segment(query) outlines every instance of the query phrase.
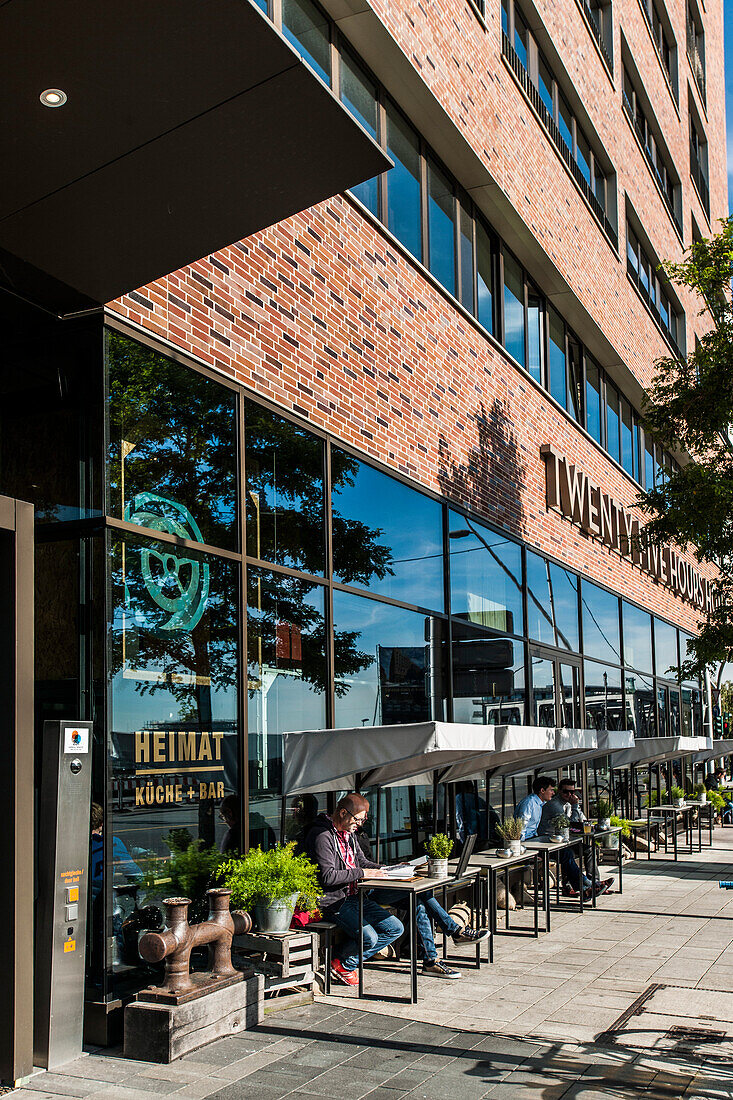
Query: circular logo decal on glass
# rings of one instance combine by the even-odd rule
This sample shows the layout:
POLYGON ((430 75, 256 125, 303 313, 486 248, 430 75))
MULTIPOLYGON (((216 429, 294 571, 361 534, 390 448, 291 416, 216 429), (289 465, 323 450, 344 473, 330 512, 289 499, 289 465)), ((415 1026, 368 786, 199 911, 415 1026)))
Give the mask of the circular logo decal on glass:
MULTIPOLYGON (((158 627, 165 631, 193 630, 200 620, 205 609, 210 587, 210 567, 174 548, 161 546, 158 550, 147 547, 141 548, 141 572, 146 591, 156 605, 170 617, 158 627)), ((149 492, 138 493, 125 507, 125 519, 129 522, 203 543, 203 536, 197 523, 186 507, 166 497, 149 492)))

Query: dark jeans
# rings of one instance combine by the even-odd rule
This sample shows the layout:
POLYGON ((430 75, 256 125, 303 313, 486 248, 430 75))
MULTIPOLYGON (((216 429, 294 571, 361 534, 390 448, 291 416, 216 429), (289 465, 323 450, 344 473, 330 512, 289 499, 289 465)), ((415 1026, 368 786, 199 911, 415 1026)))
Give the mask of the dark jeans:
MULTIPOLYGON (((562 873, 563 880, 567 881, 574 889, 579 891, 581 889, 580 882, 581 878, 580 873, 580 869, 572 849, 561 849, 559 855, 559 861, 562 873)), ((591 886, 591 881, 585 874, 583 877, 583 888, 587 888, 591 886)))
MULTIPOLYGON (((364 948, 363 954, 366 961, 399 937, 404 929, 400 920, 392 915, 368 896, 364 897, 364 924, 361 930, 364 948)), ((340 926, 349 935, 349 940, 341 947, 340 960, 345 970, 355 970, 358 966, 359 907, 357 895, 346 897, 339 905, 324 910, 324 917, 340 926)))
MULTIPOLYGON (((437 956, 432 927, 431 918, 437 921, 442 930, 450 935, 460 932, 460 927, 441 906, 434 897, 431 891, 417 895, 416 902, 416 923, 419 938, 422 944, 425 959, 434 960, 437 956)), ((405 903, 409 905, 409 895, 404 891, 396 889, 379 891, 380 902, 389 906, 405 903)))

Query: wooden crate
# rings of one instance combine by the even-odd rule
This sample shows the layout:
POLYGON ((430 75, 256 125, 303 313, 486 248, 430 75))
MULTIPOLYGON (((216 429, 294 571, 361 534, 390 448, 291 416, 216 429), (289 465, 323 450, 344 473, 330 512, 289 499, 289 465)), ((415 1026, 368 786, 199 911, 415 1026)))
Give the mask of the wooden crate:
POLYGON ((306 931, 290 931, 283 933, 248 933, 233 937, 233 955, 235 963, 246 964, 264 976, 266 997, 285 989, 305 986, 312 987, 314 982, 318 947, 317 936, 306 931))

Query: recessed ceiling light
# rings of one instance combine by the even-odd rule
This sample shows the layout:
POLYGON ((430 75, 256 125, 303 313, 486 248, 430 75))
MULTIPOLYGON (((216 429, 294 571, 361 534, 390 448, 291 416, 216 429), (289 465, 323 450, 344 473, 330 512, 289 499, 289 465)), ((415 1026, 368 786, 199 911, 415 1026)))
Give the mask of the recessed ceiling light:
POLYGON ((63 106, 67 101, 67 95, 62 89, 50 88, 43 91, 40 95, 40 101, 45 106, 53 108, 63 106))

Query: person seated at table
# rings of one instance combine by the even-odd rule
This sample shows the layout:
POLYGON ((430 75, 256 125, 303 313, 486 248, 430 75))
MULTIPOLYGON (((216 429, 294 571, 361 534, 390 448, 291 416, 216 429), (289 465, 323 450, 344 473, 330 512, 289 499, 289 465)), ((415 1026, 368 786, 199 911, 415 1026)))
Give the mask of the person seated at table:
MULTIPOLYGON (((582 809, 579 792, 575 784, 568 780, 562 780, 558 791, 566 794, 565 812, 569 819, 571 830, 579 831, 589 822, 582 809)), ((603 886, 603 892, 607 892, 613 885, 614 881, 613 877, 601 879, 598 864, 596 860, 595 871, 595 886, 603 886)), ((584 861, 586 867, 590 867, 592 855, 591 848, 593 842, 590 838, 584 842, 584 861)))
POLYGON ((721 782, 724 776, 724 771, 721 767, 712 772, 708 773, 705 778, 704 783, 706 790, 719 790, 721 782))
POLYGON ((539 826, 545 804, 552 799, 555 793, 555 782, 548 776, 540 776, 535 778, 532 784, 532 792, 519 802, 515 808, 515 817, 523 819, 524 823, 521 840, 531 839, 537 836, 539 826))
MULTIPOLYGON (((319 867, 324 896, 321 907, 324 918, 338 924, 351 938, 332 961, 331 976, 346 985, 357 985, 359 913, 356 883, 365 877, 365 870, 370 878, 384 877, 384 870, 364 853, 364 848, 356 840, 356 833, 368 818, 369 802, 362 796, 353 792, 340 799, 333 814, 321 813, 307 836, 308 855, 319 867)), ((417 930, 424 950, 423 973, 449 978, 459 978, 460 974, 438 959, 428 909, 456 943, 475 943, 489 936, 487 930, 461 929, 430 895, 417 898, 417 930)), ((364 899, 364 924, 361 930, 365 960, 377 954, 401 935, 404 929, 401 921, 367 895, 364 899)), ((381 900, 388 904, 405 899, 405 890, 380 890, 381 900)))
MULTIPOLYGON (((573 896, 583 890, 584 900, 589 900, 596 894, 605 892, 609 887, 598 882, 594 885, 586 874, 581 877, 581 872, 572 850, 568 848, 559 850, 558 857, 563 880, 563 891, 566 896, 573 896)), ((564 816, 569 820, 570 814, 566 807, 572 805, 573 795, 576 802, 579 801, 575 789, 575 784, 570 778, 560 780, 556 795, 544 804, 537 832, 538 837, 547 837, 553 835, 555 831, 554 822, 557 817, 564 816)))

